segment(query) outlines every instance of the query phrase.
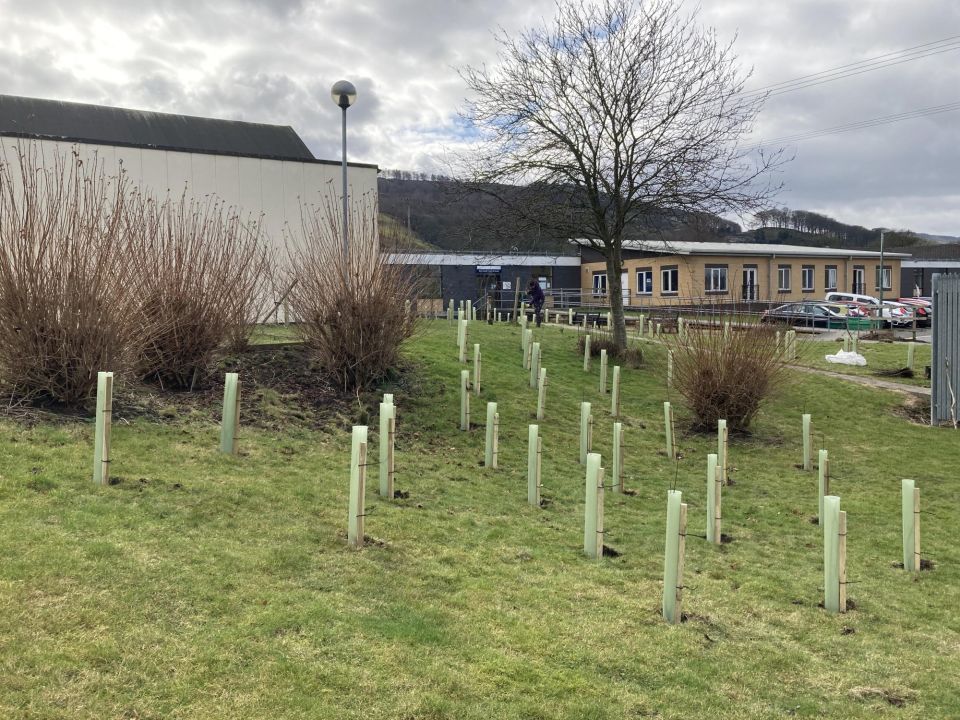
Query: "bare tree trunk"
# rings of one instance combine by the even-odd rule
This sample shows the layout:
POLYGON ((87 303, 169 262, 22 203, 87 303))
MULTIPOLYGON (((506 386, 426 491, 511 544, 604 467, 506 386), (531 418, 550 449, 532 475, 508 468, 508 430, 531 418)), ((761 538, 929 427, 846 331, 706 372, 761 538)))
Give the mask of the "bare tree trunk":
POLYGON ((607 290, 611 308, 612 334, 615 347, 619 351, 625 350, 627 346, 621 276, 622 270, 622 264, 619 251, 615 248, 610 248, 607 253, 606 263, 607 269, 607 290))

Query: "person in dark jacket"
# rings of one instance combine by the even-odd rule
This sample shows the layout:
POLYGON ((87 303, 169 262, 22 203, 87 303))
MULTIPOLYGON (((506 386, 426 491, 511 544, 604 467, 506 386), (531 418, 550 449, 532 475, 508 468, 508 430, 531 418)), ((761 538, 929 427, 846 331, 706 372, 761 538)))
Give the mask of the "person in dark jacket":
POLYGON ((545 299, 544 293, 535 277, 531 277, 527 289, 527 294, 534 309, 537 328, 540 327, 542 319, 542 311, 545 299))

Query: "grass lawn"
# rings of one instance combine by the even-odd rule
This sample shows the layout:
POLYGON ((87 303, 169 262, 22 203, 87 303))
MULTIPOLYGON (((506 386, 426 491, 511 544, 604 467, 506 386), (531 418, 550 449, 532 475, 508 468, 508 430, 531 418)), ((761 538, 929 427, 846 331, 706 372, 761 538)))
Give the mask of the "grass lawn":
POLYGON ((362 397, 352 418, 316 430, 290 422, 283 432, 244 427, 239 458, 218 454, 217 407, 156 422, 114 415, 112 487, 90 483, 92 424, 77 420, 0 423, 0 718, 452 718, 935 718, 960 716, 960 557, 955 532, 960 523, 960 443, 955 431, 912 424, 899 413, 902 396, 823 377, 800 375, 758 418, 752 436, 731 438, 732 486, 724 489, 724 530, 734 541, 716 548, 695 535, 704 533, 706 456, 716 439, 685 433, 683 405, 664 385, 663 347, 647 343, 647 367, 622 373, 627 485, 636 495, 606 494, 606 542, 622 555, 594 563, 581 556, 585 472, 578 462, 579 402, 594 401, 595 445, 610 468, 609 395, 598 394, 598 361, 584 374, 573 330, 537 329, 549 380, 544 435, 544 509, 526 505, 526 438, 537 398, 522 367, 518 328, 471 323, 470 340, 483 346, 483 387, 472 416, 483 419, 486 400, 497 400, 501 417, 500 470, 483 469, 483 428, 460 433, 455 326, 433 320, 408 349, 417 373, 382 388, 397 395, 397 487, 410 495, 389 503, 376 497, 377 467, 369 468, 366 529, 373 542, 358 552, 346 546, 350 421, 371 416, 362 397), (830 449, 835 488, 848 515, 849 614, 829 615, 822 608, 822 535, 810 519, 817 511, 816 474, 798 470, 802 412, 814 415, 816 446, 830 449), (683 622, 671 627, 660 619, 666 493, 675 483, 689 505, 683 622), (913 576, 893 566, 901 559, 900 478, 914 477, 923 495, 923 552, 936 566, 913 576), (676 401, 682 460, 672 461, 663 454, 662 401, 676 401))
POLYGON ((828 354, 834 354, 842 349, 842 342, 811 341, 803 343, 802 348, 798 349, 798 362, 808 366, 845 374, 872 376, 896 382, 930 388, 930 380, 925 377, 924 368, 931 364, 931 345, 927 343, 917 343, 915 348, 914 377, 886 377, 876 374, 880 371, 900 370, 907 366, 907 342, 884 342, 860 341, 858 351, 867 360, 867 365, 862 367, 837 364, 828 362, 824 356, 828 354))

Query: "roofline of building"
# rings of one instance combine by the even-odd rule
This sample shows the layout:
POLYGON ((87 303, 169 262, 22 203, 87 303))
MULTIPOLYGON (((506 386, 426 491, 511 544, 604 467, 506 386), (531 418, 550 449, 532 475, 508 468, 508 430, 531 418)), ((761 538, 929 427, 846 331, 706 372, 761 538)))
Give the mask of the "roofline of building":
MULTIPOLYGON (((232 151, 216 151, 198 148, 194 149, 181 147, 101 140, 68 136, 56 136, 22 132, 8 131, 0 131, 0 137, 12 137, 20 139, 74 143, 99 146, 120 147, 195 154, 234 157, 238 157, 310 164, 341 166, 343 162, 333 160, 236 152, 232 151)), ((375 164, 348 162, 348 167, 373 169, 379 172, 379 166, 375 164)))
POLYGON ((492 252, 488 254, 473 253, 413 252, 387 253, 387 263, 396 265, 455 266, 505 266, 509 267, 564 266, 579 266, 581 262, 579 255, 562 255, 532 254, 528 255, 492 252))
MULTIPOLYGON (((687 250, 682 250, 675 247, 669 247, 671 241, 652 241, 658 243, 663 243, 667 247, 638 247, 631 244, 645 241, 625 241, 621 250, 643 252, 660 255, 733 255, 749 257, 760 257, 781 255, 786 256, 805 256, 843 258, 873 258, 880 259, 881 253, 877 251, 852 250, 848 249, 753 243, 724 243, 720 241, 708 241, 700 244, 723 245, 723 248, 712 247, 708 249, 691 248, 687 250), (741 245, 764 245, 764 250, 746 249, 741 245)), ((911 258, 910 254, 889 251, 882 253, 882 257, 897 258, 911 258)), ((571 239, 570 243, 596 250, 587 239, 571 239)), ((699 241, 679 241, 675 245, 696 245, 699 241)))
POLYGON ((901 267, 906 268, 915 268, 928 269, 947 268, 951 269, 960 268, 960 260, 956 259, 940 260, 928 258, 920 258, 901 261, 901 267))

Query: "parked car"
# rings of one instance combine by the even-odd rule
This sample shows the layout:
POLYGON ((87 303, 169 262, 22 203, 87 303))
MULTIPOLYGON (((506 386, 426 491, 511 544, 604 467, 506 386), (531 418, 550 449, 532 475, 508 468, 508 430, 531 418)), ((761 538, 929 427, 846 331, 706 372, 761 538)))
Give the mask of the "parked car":
POLYGON ((805 303, 801 302, 783 305, 764 312, 760 319, 761 323, 777 323, 788 324, 792 326, 831 329, 846 329, 850 330, 867 329, 871 326, 869 319, 849 315, 841 312, 837 304, 819 303, 805 303))
POLYGON ((924 327, 929 327, 932 322, 932 317, 933 311, 932 306, 932 302, 921 298, 898 298, 897 302, 913 308, 917 318, 917 325, 924 327))
POLYGON ((881 308, 879 299, 873 296, 841 292, 830 292, 825 295, 825 302, 837 302, 847 304, 855 303, 864 307, 869 308, 871 317, 875 317, 879 314, 885 322, 885 326, 906 326, 912 324, 913 320, 912 309, 904 305, 885 301, 883 307, 881 308))

